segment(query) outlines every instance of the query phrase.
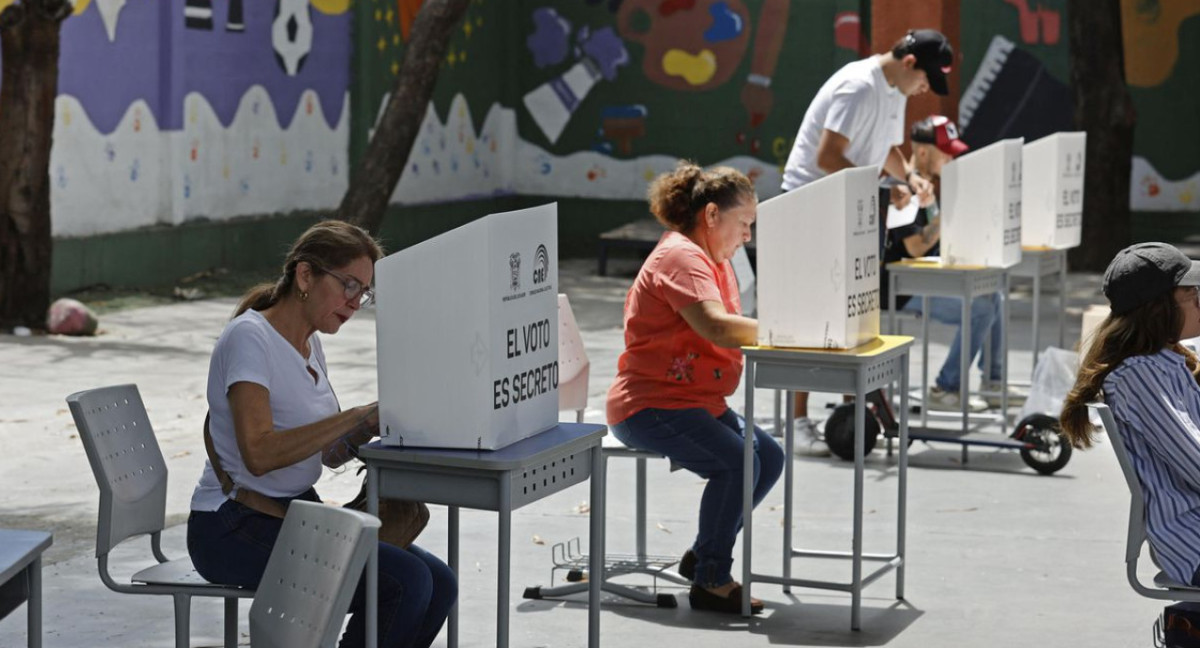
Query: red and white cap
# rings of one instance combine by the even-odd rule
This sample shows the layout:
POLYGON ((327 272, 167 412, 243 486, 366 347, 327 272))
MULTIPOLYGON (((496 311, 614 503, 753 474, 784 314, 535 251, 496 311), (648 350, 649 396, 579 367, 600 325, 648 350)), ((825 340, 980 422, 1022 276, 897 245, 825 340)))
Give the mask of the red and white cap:
POLYGON ((912 128, 911 138, 914 143, 934 144, 938 149, 952 157, 956 157, 969 150, 969 146, 961 140, 955 123, 947 117, 940 115, 934 115, 915 123, 912 128))

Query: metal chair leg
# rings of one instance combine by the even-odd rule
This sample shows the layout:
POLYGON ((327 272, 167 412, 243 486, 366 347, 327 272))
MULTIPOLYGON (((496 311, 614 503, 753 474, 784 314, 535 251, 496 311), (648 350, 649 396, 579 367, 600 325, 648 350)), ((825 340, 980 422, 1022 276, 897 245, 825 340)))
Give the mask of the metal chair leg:
POLYGON ((225 648, 236 648, 238 644, 238 599, 231 597, 225 599, 224 640, 225 648))
POLYGON ((175 629, 175 644, 176 648, 189 648, 190 642, 190 595, 184 594, 176 594, 172 596, 174 603, 175 629))

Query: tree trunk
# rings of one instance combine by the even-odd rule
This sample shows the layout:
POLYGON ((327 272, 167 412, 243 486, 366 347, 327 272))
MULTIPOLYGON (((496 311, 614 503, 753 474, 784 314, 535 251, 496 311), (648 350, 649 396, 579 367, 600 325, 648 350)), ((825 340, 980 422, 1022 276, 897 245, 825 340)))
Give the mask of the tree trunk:
POLYGON ((51 223, 49 165, 57 90, 58 66, 61 22, 72 12, 68 0, 19 0, 0 12, 0 180, 0 329, 21 325, 43 329, 50 298, 51 260, 51 223))
POLYGON ((362 160, 337 211, 337 218, 359 225, 373 234, 377 234, 392 195, 405 167, 434 89, 440 65, 445 55, 450 34, 464 14, 471 0, 425 0, 414 22, 395 86, 362 160))
POLYGON ((1087 134, 1082 243, 1068 255, 1073 268, 1081 270, 1103 271, 1118 251, 1131 243, 1132 235, 1130 201, 1131 170, 1136 113, 1126 86, 1120 0, 1067 0, 1071 84, 1075 100, 1075 124, 1087 134))

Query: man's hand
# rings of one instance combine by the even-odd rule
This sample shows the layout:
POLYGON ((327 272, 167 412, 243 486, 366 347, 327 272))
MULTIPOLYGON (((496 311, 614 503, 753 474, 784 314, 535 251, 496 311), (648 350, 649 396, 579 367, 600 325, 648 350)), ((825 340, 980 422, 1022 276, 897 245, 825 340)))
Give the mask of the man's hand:
POLYGON ((935 198, 934 193, 934 188, 932 183, 915 172, 910 172, 907 179, 908 184, 918 197, 921 207, 926 207, 933 202, 935 198))
POLYGON ((908 185, 898 184, 890 186, 890 202, 898 209, 903 209, 908 206, 913 194, 908 185))

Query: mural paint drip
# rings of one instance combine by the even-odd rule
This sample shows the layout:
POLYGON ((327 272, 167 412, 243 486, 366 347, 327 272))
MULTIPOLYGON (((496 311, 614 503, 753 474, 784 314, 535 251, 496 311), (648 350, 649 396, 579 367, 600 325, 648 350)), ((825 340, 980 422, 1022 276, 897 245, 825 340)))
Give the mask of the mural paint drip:
POLYGON ((126 0, 93 0, 96 5, 104 24, 107 35, 110 42, 115 41, 118 21, 121 10, 126 5, 126 0))

